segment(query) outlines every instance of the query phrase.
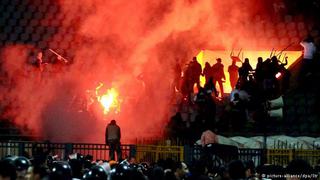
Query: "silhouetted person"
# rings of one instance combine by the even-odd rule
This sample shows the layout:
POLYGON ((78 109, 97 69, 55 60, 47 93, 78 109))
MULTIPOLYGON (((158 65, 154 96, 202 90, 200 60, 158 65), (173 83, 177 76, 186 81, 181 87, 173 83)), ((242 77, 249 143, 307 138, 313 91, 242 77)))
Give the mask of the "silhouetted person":
POLYGON ((291 74, 289 70, 285 67, 288 64, 287 59, 289 57, 285 57, 285 63, 281 63, 280 66, 281 78, 280 76, 281 84, 281 92, 282 94, 286 92, 289 89, 290 85, 290 80, 291 74))
MULTIPOLYGON (((208 96, 212 97, 210 93, 210 95, 208 95, 204 88, 200 87, 199 90, 194 99, 197 109, 197 114, 195 118, 195 126, 192 127, 195 129, 195 132, 200 133, 202 130, 202 128, 206 127, 207 123, 209 123, 209 121, 213 122, 214 121, 214 117, 209 115, 208 108, 213 104, 209 103, 209 101, 208 96)), ((215 108, 210 109, 211 114, 215 113, 215 108)))
POLYGON ((232 60, 232 64, 228 67, 228 69, 230 79, 230 83, 232 90, 234 89, 237 83, 238 79, 238 72, 239 68, 236 64, 237 61, 236 60, 232 60))
POLYGON ((34 144, 32 147, 33 163, 33 165, 40 166, 46 165, 45 164, 47 159, 49 154, 50 154, 51 148, 51 146, 49 142, 47 148, 48 149, 45 149, 37 144, 34 144))
POLYGON ((310 76, 312 73, 312 65, 314 56, 316 51, 316 47, 314 43, 314 39, 310 36, 308 36, 305 40, 300 43, 300 44, 304 49, 303 54, 303 58, 301 67, 300 76, 302 78, 308 76, 310 76))
POLYGON ((271 72, 269 72, 273 75, 270 77, 275 78, 276 78, 276 74, 279 72, 280 68, 280 66, 278 58, 275 56, 274 56, 271 58, 270 69, 271 72))
POLYGON ((250 102, 256 101, 255 100, 255 98, 260 95, 258 94, 259 92, 258 85, 256 81, 253 76, 254 75, 249 75, 248 77, 248 81, 245 82, 243 86, 243 90, 245 90, 249 95, 250 93, 250 102))
MULTIPOLYGON (((205 103, 202 109, 201 109, 204 121, 205 124, 204 124, 206 128, 210 127, 210 128, 214 129, 215 125, 216 105, 214 99, 212 95, 212 91, 211 90, 207 91, 205 86, 204 91, 205 89, 205 103)), ((216 91, 215 94, 216 96, 216 91)), ((213 91, 215 91, 214 89, 213 91)))
POLYGON ((224 95, 223 83, 225 80, 224 67, 222 63, 220 62, 222 61, 221 58, 218 58, 216 59, 217 63, 212 66, 213 78, 214 84, 218 83, 219 85, 221 96, 222 98, 224 95))
POLYGON ((279 91, 280 89, 279 82, 277 78, 279 78, 281 73, 280 70, 281 69, 280 65, 281 63, 276 56, 273 56, 269 65, 269 74, 268 79, 270 84, 269 87, 268 94, 270 95, 269 97, 277 96, 277 94, 281 91, 279 91))
POLYGON ((175 169, 174 173, 176 178, 176 180, 184 180, 186 179, 189 172, 187 165, 183 162, 176 162, 175 164, 175 168, 173 169, 175 169))
POLYGON ((237 83, 237 84, 234 90, 231 91, 230 96, 230 101, 233 101, 235 98, 235 94, 239 94, 239 98, 246 102, 248 102, 250 99, 250 95, 244 90, 243 89, 242 87, 241 89, 240 83, 237 83))
MULTIPOLYGON (((291 161, 286 168, 286 173, 291 176, 287 176, 290 177, 286 179, 290 180, 294 180, 307 179, 309 178, 304 178, 302 177, 298 178, 293 176, 294 175, 309 174, 307 175, 314 174, 315 172, 311 165, 307 161, 300 159, 295 159, 291 161)), ((311 177, 310 179, 312 179, 311 177)), ((315 177, 314 179, 316 179, 315 177)))
POLYGON ((7 180, 7 179, 10 180, 15 180, 17 177, 16 169, 13 163, 9 162, 10 161, 0 160, 0 179, 7 180))
POLYGON ((263 77, 266 78, 271 78, 272 75, 271 74, 270 68, 271 60, 272 59, 268 58, 262 63, 262 69, 263 77))
POLYGON ((241 99, 239 94, 237 93, 234 94, 234 99, 230 102, 231 108, 231 118, 232 126, 233 130, 237 131, 241 130, 244 125, 245 125, 246 121, 246 106, 245 102, 241 99))
POLYGON ((208 62, 207 63, 206 61, 205 66, 203 70, 203 74, 206 80, 206 84, 209 80, 211 76, 212 78, 212 68, 208 62))
POLYGON ((173 85, 176 90, 180 91, 181 75, 182 70, 180 64, 179 65, 179 60, 176 60, 176 63, 174 69, 173 68, 174 74, 174 80, 173 85))
POLYGON ((275 78, 273 74, 272 69, 271 59, 269 58, 267 58, 262 64, 263 78, 264 76, 263 83, 263 94, 265 97, 266 98, 270 98, 272 96, 272 92, 274 87, 274 82, 273 84, 274 78, 275 78))
POLYGON ((40 50, 36 55, 36 56, 34 64, 39 70, 41 72, 42 72, 44 68, 43 55, 43 54, 40 50))
POLYGON ((204 130, 201 135, 200 142, 201 140, 202 150, 202 155, 201 159, 206 162, 207 166, 212 167, 212 161, 209 160, 212 160, 214 153, 213 154, 214 150, 213 144, 218 143, 218 138, 216 134, 212 131, 210 127, 206 127, 208 128, 204 128, 204 130))
POLYGON ((241 67, 239 69, 239 76, 242 82, 248 81, 247 80, 249 73, 249 72, 253 70, 249 62, 249 59, 247 58, 245 58, 245 60, 241 67))
POLYGON ((246 178, 246 171, 245 173, 246 169, 244 163, 240 160, 235 160, 231 162, 230 162, 228 166, 229 176, 230 174, 230 180, 242 180, 246 178))
POLYGON ((206 174, 205 176, 206 172, 206 162, 202 160, 196 160, 190 168, 190 173, 191 171, 189 178, 188 176, 187 180, 210 180, 210 179, 206 174))
POLYGON ((185 97, 189 97, 191 93, 193 93, 194 80, 193 79, 193 74, 192 70, 193 72, 192 65, 193 67, 193 63, 191 60, 191 63, 190 61, 188 65, 187 63, 187 66, 184 71, 181 85, 181 92, 185 97))
POLYGON ((204 109, 202 107, 205 105, 206 101, 207 92, 206 92, 204 88, 200 87, 199 90, 200 91, 196 94, 195 99, 196 105, 197 103, 200 107, 200 109, 204 109))
POLYGON ((117 153, 117 160, 120 161, 122 157, 122 155, 120 146, 121 132, 120 127, 117 125, 115 120, 113 120, 107 125, 106 130, 105 137, 106 143, 109 147, 109 159, 111 160, 115 160, 114 155, 115 150, 117 153))
POLYGON ((249 161, 244 162, 246 171, 245 170, 246 177, 248 180, 252 180, 255 179, 255 165, 253 160, 249 160, 249 161))
POLYGON ((40 50, 36 55, 35 59, 33 63, 33 64, 36 68, 36 77, 40 83, 42 80, 43 73, 45 66, 47 63, 44 62, 43 58, 43 54, 40 50))
POLYGON ((19 156, 13 160, 13 164, 15 165, 17 177, 16 180, 24 180, 27 178, 25 178, 28 172, 29 167, 31 167, 31 162, 25 157, 23 156, 19 156))
POLYGON ((202 68, 200 64, 198 62, 196 57, 193 57, 193 59, 190 65, 191 71, 191 78, 192 84, 195 84, 196 83, 199 88, 200 86, 200 76, 202 73, 202 68))
POLYGON ((171 138, 176 138, 183 139, 185 134, 184 133, 186 128, 184 123, 180 112, 178 112, 173 116, 172 116, 167 126, 168 130, 168 136, 171 138))
POLYGON ((255 74, 255 78, 258 84, 261 84, 263 80, 264 76, 263 78, 264 74, 263 76, 263 61, 262 57, 258 57, 257 61, 258 59, 258 61, 256 65, 255 74))
POLYGON ((218 96, 218 93, 215 87, 215 85, 213 81, 213 77, 210 77, 209 79, 204 86, 204 88, 206 92, 212 94, 213 92, 215 96, 218 96))

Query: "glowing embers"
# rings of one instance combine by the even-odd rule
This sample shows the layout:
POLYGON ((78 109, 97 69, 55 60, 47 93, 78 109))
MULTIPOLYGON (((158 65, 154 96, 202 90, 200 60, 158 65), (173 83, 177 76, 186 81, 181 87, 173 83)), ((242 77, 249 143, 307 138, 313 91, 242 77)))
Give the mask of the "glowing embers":
POLYGON ((104 114, 108 114, 111 111, 117 114, 120 112, 120 104, 119 95, 118 91, 114 88, 107 89, 104 91, 102 90, 104 85, 105 84, 101 83, 96 88, 96 97, 98 102, 102 105, 104 114))
POLYGON ((280 79, 280 78, 282 74, 283 73, 279 72, 274 76, 278 79, 280 79))

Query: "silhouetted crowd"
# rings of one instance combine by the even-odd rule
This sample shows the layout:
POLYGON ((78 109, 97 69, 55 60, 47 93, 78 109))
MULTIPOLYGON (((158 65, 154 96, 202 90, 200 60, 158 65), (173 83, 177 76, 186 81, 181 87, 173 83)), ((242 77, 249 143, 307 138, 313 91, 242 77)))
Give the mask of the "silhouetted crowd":
POLYGON ((119 163, 114 161, 93 161, 91 155, 83 156, 77 153, 74 157, 64 161, 56 161, 50 158, 41 163, 37 162, 37 158, 28 159, 22 156, 17 157, 13 156, 4 158, 0 162, 0 179, 11 180, 69 180, 74 179, 97 180, 245 180, 268 179, 318 179, 319 166, 311 167, 309 163, 303 160, 293 160, 285 167, 278 165, 266 165, 256 166, 252 160, 248 161, 234 160, 225 165, 217 166, 210 166, 204 161, 195 160, 192 164, 188 165, 183 162, 178 162, 171 159, 159 160, 155 163, 136 163, 132 157, 130 160, 125 160, 119 163))
MULTIPOLYGON (((228 100, 224 95, 223 84, 226 80, 224 69, 221 58, 217 58, 215 64, 211 66, 207 61, 203 70, 196 57, 190 62, 182 73, 183 75, 181 79, 180 87, 176 87, 176 90, 181 90, 176 94, 178 108, 177 112, 170 120, 167 127, 168 137, 173 138, 186 139, 196 141, 204 130, 210 129, 213 131, 226 131, 231 129, 236 132, 243 131, 248 121, 259 124, 258 121, 266 115, 265 101, 277 98, 286 92, 289 88, 290 76, 290 72, 285 68, 288 63, 287 57, 282 57, 279 55, 274 55, 270 58, 264 60, 259 56, 255 69, 251 66, 248 57, 242 62, 239 57, 231 56, 232 62, 228 69, 232 91, 228 100), (205 78, 205 85, 201 87, 200 80, 201 75, 205 78), (240 67, 236 66, 239 62, 243 63, 240 67), (225 107, 220 110, 219 107, 225 107)), ((180 73, 176 67, 176 76, 178 77, 180 73)))

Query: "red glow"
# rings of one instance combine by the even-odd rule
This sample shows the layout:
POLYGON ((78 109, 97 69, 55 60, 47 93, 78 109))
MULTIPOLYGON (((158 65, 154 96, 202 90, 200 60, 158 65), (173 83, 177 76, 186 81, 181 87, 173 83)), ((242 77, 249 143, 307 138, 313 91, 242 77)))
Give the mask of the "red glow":
POLYGON ((119 98, 119 94, 115 88, 111 88, 106 90, 106 92, 100 92, 102 87, 103 87, 103 83, 99 83, 101 84, 96 88, 96 93, 97 99, 103 107, 104 111, 102 112, 105 114, 109 113, 112 109, 116 114, 120 112, 120 105, 119 98), (101 94, 103 95, 100 95, 101 94))
MULTIPOLYGON (((173 108, 169 105, 173 89, 169 89, 174 78, 170 70, 179 58, 179 64, 185 64, 202 49, 218 49, 222 50, 236 48, 253 51, 244 51, 244 57, 248 56, 260 49, 266 50, 264 54, 268 56, 273 46, 279 50, 285 47, 279 46, 278 39, 268 38, 269 47, 262 47, 256 43, 262 41, 253 35, 265 30, 255 25, 261 24, 260 20, 253 20, 256 13, 270 15, 263 12, 263 1, 253 0, 246 1, 240 0, 163 0, 159 1, 141 0, 136 1, 120 0, 51 0, 58 4, 59 13, 49 16, 45 25, 58 24, 57 29, 53 28, 56 33, 48 39, 48 47, 58 51, 66 51, 74 55, 71 60, 72 64, 61 68, 57 73, 50 70, 56 67, 51 63, 45 67, 41 83, 37 78, 38 72, 27 63, 29 50, 37 48, 31 45, 8 46, 1 48, 1 66, 7 74, 8 86, 0 89, 1 103, 12 105, 6 114, 21 127, 25 126, 33 130, 34 134, 55 142, 96 142, 103 143, 106 123, 117 112, 116 120, 122 128, 123 136, 122 143, 137 138, 150 138, 162 136, 163 131, 173 108), (92 82, 105 82, 97 87, 92 82), (137 78, 142 73, 143 77, 137 78)), ((216 51, 208 57, 205 52, 199 62, 204 68, 204 62, 209 61, 212 66, 216 57, 222 57, 226 69, 230 62, 230 51, 216 51)), ((274 21, 263 21, 264 28, 273 25, 274 21)), ((225 93, 230 92, 228 77, 227 73, 225 93)), ((256 65, 253 58, 249 57, 252 65, 256 65)), ((204 76, 199 81, 204 85, 204 76)), ((32 27, 36 33, 39 27, 32 27)), ((289 55, 289 60, 296 60, 289 55)))

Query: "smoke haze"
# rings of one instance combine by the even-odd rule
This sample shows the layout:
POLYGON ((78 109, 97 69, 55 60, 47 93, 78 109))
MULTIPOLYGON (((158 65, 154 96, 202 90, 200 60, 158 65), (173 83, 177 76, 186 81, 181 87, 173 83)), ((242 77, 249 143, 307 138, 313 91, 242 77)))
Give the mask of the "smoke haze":
MULTIPOLYGON (((255 50, 249 37, 255 31, 251 27, 254 16, 258 13, 264 15, 262 1, 254 0, 247 1, 239 0, 161 0, 138 0, 134 1, 122 0, 56 0, 60 11, 56 18, 61 18, 62 22, 57 33, 48 40, 48 48, 58 49, 64 49, 72 60, 72 64, 63 66, 57 71, 52 70, 58 65, 47 65, 40 81, 35 69, 28 62, 30 49, 37 48, 32 45, 8 45, 2 48, 2 67, 7 73, 8 84, 1 89, 3 103, 7 108, 3 116, 14 119, 16 124, 28 127, 37 136, 54 141, 93 142, 103 143, 105 127, 110 120, 115 118, 122 129, 123 141, 128 142, 136 138, 160 137, 171 113, 170 97, 172 93, 173 68, 177 60, 182 65, 186 63, 202 49, 221 49, 244 48, 255 50), (86 112, 83 107, 88 91, 94 91, 100 81, 106 89, 113 87, 118 90, 121 101, 121 112, 117 114, 113 113, 103 115, 101 107, 94 105, 86 112), (72 39, 67 49, 64 41, 72 39)), ((46 21, 42 21, 42 25, 46 26, 46 21)))

